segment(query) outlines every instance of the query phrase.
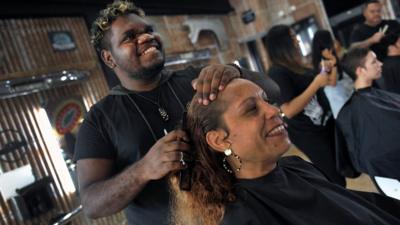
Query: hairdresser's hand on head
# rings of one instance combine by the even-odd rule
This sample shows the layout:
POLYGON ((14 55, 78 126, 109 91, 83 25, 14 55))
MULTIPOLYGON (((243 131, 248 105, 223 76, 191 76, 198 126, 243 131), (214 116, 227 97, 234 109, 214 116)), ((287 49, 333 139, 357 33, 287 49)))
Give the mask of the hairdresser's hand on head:
POLYGON ((143 176, 150 180, 157 180, 162 178, 171 172, 176 172, 186 167, 180 161, 182 156, 182 152, 187 152, 190 148, 189 144, 187 144, 188 140, 187 134, 181 130, 174 130, 169 133, 165 136, 156 142, 142 159, 140 162, 144 169, 143 176))
POLYGON ((200 97, 197 101, 202 104, 207 105, 217 97, 218 92, 223 90, 225 87, 232 79, 240 77, 240 71, 233 66, 227 65, 216 64, 214 65, 210 65, 202 69, 197 79, 195 79, 192 83, 193 88, 195 89, 200 97))

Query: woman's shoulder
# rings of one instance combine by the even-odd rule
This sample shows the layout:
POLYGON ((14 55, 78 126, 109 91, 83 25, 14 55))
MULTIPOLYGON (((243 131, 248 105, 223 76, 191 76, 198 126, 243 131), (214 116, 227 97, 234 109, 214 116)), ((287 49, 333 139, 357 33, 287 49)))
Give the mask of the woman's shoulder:
POLYGON ((296 156, 284 156, 278 161, 278 165, 282 167, 293 167, 297 168, 298 167, 308 167, 310 163, 301 158, 302 157, 296 156))
POLYGON ((283 157, 278 161, 278 165, 284 170, 289 171, 294 171, 299 175, 310 175, 314 176, 323 177, 325 180, 325 175, 316 167, 312 163, 308 162, 301 158, 297 156, 285 156, 287 157, 283 157))

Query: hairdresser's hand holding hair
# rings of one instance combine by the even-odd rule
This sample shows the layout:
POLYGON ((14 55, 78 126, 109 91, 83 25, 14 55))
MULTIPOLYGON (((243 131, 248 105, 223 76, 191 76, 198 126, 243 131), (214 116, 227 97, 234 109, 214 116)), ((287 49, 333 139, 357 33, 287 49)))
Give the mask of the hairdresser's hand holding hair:
MULTIPOLYGON (((188 139, 186 133, 181 130, 175 130, 156 142, 142 160, 141 164, 147 169, 143 170, 146 172, 145 177, 147 177, 151 180, 159 179, 172 172, 175 172, 187 167, 180 162, 181 156, 181 152, 185 155, 190 148, 188 144, 187 145, 188 139)), ((234 79, 242 76, 242 71, 239 67, 232 65, 215 64, 204 67, 201 71, 197 79, 195 79, 192 83, 193 88, 197 91, 196 97, 199 104, 207 105, 212 101, 216 99, 219 91, 223 91, 227 84, 234 79)), ((277 92, 274 88, 270 88, 271 92, 275 94, 277 92)), ((248 75, 250 71, 246 71, 247 78, 252 75, 248 75)), ((268 87, 272 87, 270 83, 268 87)))
POLYGON ((143 167, 143 176, 150 180, 157 180, 162 178, 169 173, 178 171, 186 167, 181 162, 181 154, 185 154, 189 151, 190 147, 187 143, 189 139, 184 131, 180 130, 174 130, 167 134, 153 145, 140 162, 143 167))

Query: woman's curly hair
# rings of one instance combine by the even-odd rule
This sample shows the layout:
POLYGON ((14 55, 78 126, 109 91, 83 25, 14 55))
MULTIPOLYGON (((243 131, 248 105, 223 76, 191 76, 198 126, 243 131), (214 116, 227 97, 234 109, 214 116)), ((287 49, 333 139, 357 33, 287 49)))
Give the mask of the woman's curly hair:
POLYGON ((137 15, 142 17, 145 15, 142 9, 135 6, 132 2, 126 1, 117 1, 110 4, 104 9, 99 12, 99 15, 96 20, 92 23, 91 32, 91 42, 96 49, 96 50, 101 51, 101 50, 109 47, 109 43, 104 39, 106 32, 110 29, 111 25, 118 17, 133 13, 137 15))
POLYGON ((170 179, 170 183, 172 194, 172 205, 171 209, 172 219, 172 224, 179 225, 217 225, 222 221, 224 214, 226 204, 235 200, 233 185, 235 177, 227 172, 222 165, 222 161, 224 154, 214 150, 206 143, 206 134, 210 131, 219 129, 223 129, 228 132, 225 124, 221 116, 227 107, 227 103, 223 102, 220 97, 206 106, 197 103, 198 96, 195 96, 191 102, 187 116, 187 130, 192 141, 192 148, 194 159, 192 174, 192 186, 190 191, 183 191, 179 189, 179 179, 176 175, 170 179))

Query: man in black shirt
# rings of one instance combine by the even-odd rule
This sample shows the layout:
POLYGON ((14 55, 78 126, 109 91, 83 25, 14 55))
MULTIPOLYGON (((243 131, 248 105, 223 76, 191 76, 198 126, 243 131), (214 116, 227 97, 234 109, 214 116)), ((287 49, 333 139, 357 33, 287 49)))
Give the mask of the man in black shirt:
POLYGON ((342 61, 346 72, 355 80, 354 85, 355 91, 351 97, 340 111, 336 121, 337 125, 336 128, 337 140, 336 150, 338 161, 338 169, 347 176, 354 177, 360 172, 366 173, 372 176, 378 176, 391 178, 400 180, 400 172, 398 165, 400 165, 400 146, 399 142, 400 136, 400 95, 372 87, 372 82, 381 76, 381 69, 382 63, 378 60, 373 52, 365 48, 360 48, 349 51, 342 61))
POLYGON ((383 62, 382 71, 382 75, 384 83, 384 89, 388 91, 393 92, 400 94, 400 34, 397 32, 386 35, 382 40, 382 43, 387 53, 385 58, 383 62))
POLYGON ((271 97, 279 95, 279 90, 273 82, 263 79, 260 74, 244 70, 232 65, 211 65, 201 69, 189 68, 181 71, 171 72, 164 69, 164 52, 161 40, 144 17, 143 11, 129 2, 117 1, 101 12, 92 27, 92 42, 101 55, 103 62, 114 71, 122 84, 112 89, 110 94, 92 106, 80 128, 76 143, 75 156, 81 200, 85 214, 92 218, 108 216, 125 209, 129 225, 157 225, 168 224, 168 211, 169 195, 166 176, 186 168, 185 158, 189 149, 185 132, 175 129, 187 104, 192 98, 196 90, 199 104, 209 104, 231 79, 242 77, 248 77, 266 89, 271 97))
POLYGON ((351 34, 350 38, 351 48, 369 48, 374 51, 380 61, 384 56, 380 47, 379 43, 386 33, 392 32, 400 27, 400 25, 397 21, 393 20, 382 20, 382 16, 381 14, 382 8, 382 4, 377 0, 371 0, 366 2, 363 8, 363 15, 365 19, 364 23, 359 25, 354 28, 351 34))

